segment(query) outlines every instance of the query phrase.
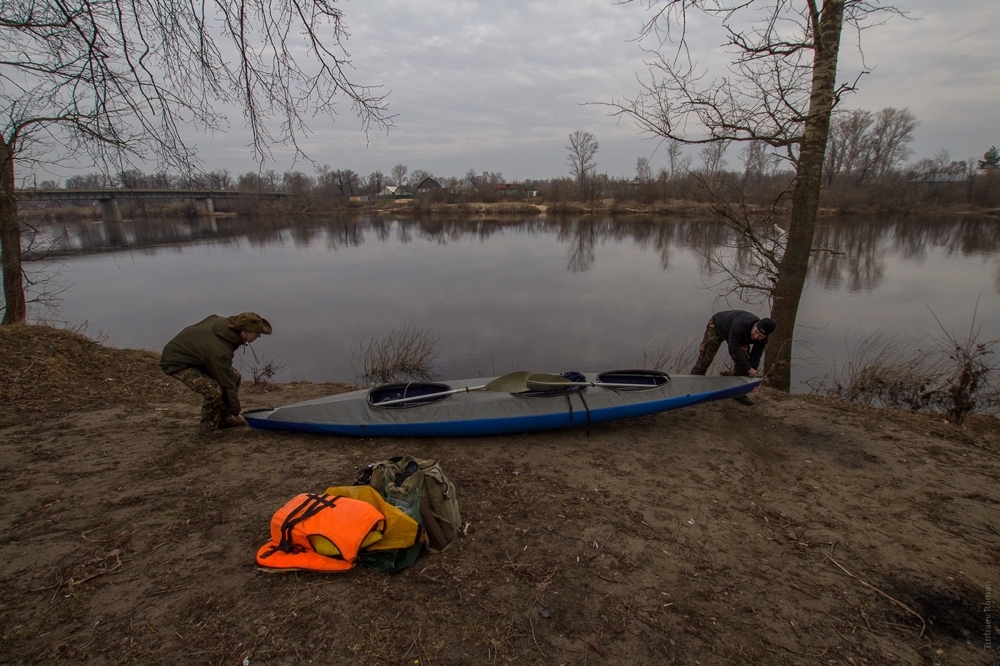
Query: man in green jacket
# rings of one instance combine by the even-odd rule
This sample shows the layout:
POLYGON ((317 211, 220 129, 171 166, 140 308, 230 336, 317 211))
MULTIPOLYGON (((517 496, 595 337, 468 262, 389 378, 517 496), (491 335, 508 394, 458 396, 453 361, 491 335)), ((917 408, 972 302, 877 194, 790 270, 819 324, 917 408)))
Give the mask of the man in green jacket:
POLYGON ((162 350, 160 366, 164 373, 177 379, 203 397, 199 434, 209 439, 217 439, 223 436, 222 428, 246 425, 246 420, 240 415, 241 407, 238 395, 242 375, 232 367, 234 351, 244 344, 252 343, 263 334, 268 335, 273 332, 269 322, 254 312, 245 312, 234 316, 224 317, 213 315, 182 330, 162 350))

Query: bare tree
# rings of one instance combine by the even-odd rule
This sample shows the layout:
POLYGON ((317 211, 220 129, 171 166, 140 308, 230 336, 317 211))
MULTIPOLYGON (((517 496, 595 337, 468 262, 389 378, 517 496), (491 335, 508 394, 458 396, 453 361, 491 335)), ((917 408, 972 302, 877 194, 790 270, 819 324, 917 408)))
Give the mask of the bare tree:
POLYGON ((287 171, 282 175, 281 182, 281 190, 294 195, 296 200, 301 201, 306 201, 315 187, 316 183, 313 178, 299 171, 287 171))
POLYGON ((687 170, 690 166, 690 157, 685 157, 683 153, 683 142, 669 138, 666 142, 667 146, 666 149, 669 166, 669 175, 671 179, 675 178, 682 172, 687 170))
POLYGON ((918 123, 914 115, 907 109, 898 110, 890 107, 881 110, 875 116, 867 147, 866 159, 859 180, 863 180, 868 176, 876 180, 881 179, 911 154, 908 144, 913 141, 913 133, 918 123))
POLYGON ((761 141, 778 150, 792 164, 796 174, 792 184, 790 217, 771 297, 771 316, 777 323, 765 360, 765 374, 773 387, 790 390, 792 335, 809 263, 832 110, 844 94, 854 89, 855 82, 837 84, 836 78, 842 28, 846 24, 861 30, 871 25, 869 19, 878 12, 900 13, 893 6, 881 6, 878 0, 655 0, 640 0, 652 11, 639 36, 653 38, 655 46, 647 51, 650 72, 637 97, 612 102, 613 114, 632 118, 642 130, 666 139, 697 144, 731 141, 761 141), (689 14, 697 11, 720 20, 733 58, 726 76, 711 79, 690 60, 686 32, 689 14), (702 134, 688 135, 688 128, 702 128, 702 134))
POLYGON ((571 168, 571 172, 580 187, 581 196, 585 199, 589 199, 591 191, 590 184, 596 165, 595 157, 599 149, 599 144, 596 138, 588 132, 576 131, 569 135, 568 156, 567 161, 571 168))
POLYGON ((225 190, 233 189, 234 185, 231 173, 226 169, 217 169, 208 174, 210 189, 225 190))
POLYGON ((835 112, 832 118, 830 134, 824 166, 826 179, 831 184, 841 176, 853 182, 875 181, 883 179, 912 153, 908 145, 914 140, 913 134, 918 122, 913 114, 907 109, 899 110, 889 107, 874 114, 866 110, 846 110, 835 112))
POLYGON ((765 143, 758 141, 752 141, 745 144, 740 154, 744 164, 744 182, 759 181, 762 177, 774 175, 779 163, 779 158, 770 151, 765 143))
POLYGON ((638 182, 647 183, 652 180, 652 170, 649 163, 649 159, 644 157, 638 157, 636 163, 636 178, 638 182))
POLYGON ((978 160, 978 169, 983 171, 996 169, 1000 169, 1000 150, 998 150, 996 146, 991 146, 991 148, 985 152, 982 160, 978 160))
POLYGON ((335 117, 337 96, 348 99, 364 130, 391 127, 384 94, 376 88, 358 85, 349 78, 350 59, 341 42, 347 37, 336 0, 239 0, 206 4, 181 0, 71 0, 57 2, 12 2, 0 4, 0 149, 0 236, 5 304, 3 323, 22 322, 26 317, 14 173, 15 162, 66 162, 85 157, 108 173, 126 170, 133 162, 153 160, 186 173, 197 168, 197 157, 185 140, 182 129, 189 126, 215 132, 226 128, 226 106, 238 107, 250 132, 254 158, 269 159, 272 144, 291 145, 300 155, 299 142, 309 131, 307 120, 317 114, 335 117))
POLYGON ((363 179, 362 186, 363 190, 368 194, 373 195, 379 194, 385 187, 385 178, 383 174, 379 169, 370 174, 367 178, 363 179))
POLYGON ((833 183, 837 177, 843 175, 849 178, 854 177, 863 164, 868 153, 870 140, 868 130, 874 121, 874 115, 868 110, 842 110, 834 113, 831 120, 831 127, 824 167, 824 171, 829 183, 833 183))
POLYGON ((396 186, 399 187, 403 185, 406 181, 406 176, 408 172, 408 167, 401 163, 394 166, 391 172, 391 177, 396 186))
POLYGON ((92 174, 71 176, 66 179, 65 186, 66 189, 88 189, 92 188, 97 189, 108 187, 112 185, 110 177, 106 174, 98 174, 94 173, 92 174))
POLYGON ((360 178, 358 174, 350 169, 344 169, 334 172, 336 183, 341 197, 349 198, 356 195, 360 188, 360 178))
POLYGON ((702 161, 702 174, 708 177, 715 177, 724 169, 727 164, 725 157, 725 153, 728 146, 729 142, 725 141, 719 141, 706 144, 699 153, 702 161))
POLYGON ((426 178, 434 176, 431 172, 425 170, 417 169, 410 174, 410 184, 413 188, 417 188, 426 178))

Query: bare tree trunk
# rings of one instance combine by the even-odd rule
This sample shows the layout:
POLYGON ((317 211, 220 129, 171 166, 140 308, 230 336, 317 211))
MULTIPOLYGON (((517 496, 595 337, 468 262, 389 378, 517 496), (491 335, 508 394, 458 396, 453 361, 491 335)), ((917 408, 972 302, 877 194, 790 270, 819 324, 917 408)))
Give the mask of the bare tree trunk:
POLYGON ((2 268, 5 311, 1 324, 6 325, 26 321, 26 308, 21 263, 21 236, 17 213, 17 205, 14 183, 14 155, 9 145, 0 138, 0 264, 2 268))
MULTIPOLYGON (((796 178, 793 186, 791 215, 786 246, 773 293, 771 315, 777 326, 769 341, 765 362, 765 375, 770 386, 785 391, 790 390, 792 343, 797 312, 807 273, 818 209, 824 158, 834 97, 839 46, 844 12, 844 0, 828 0, 823 3, 818 29, 814 29, 815 41, 814 62, 810 104, 798 161, 796 178)), ((810 0, 810 6, 815 12, 815 4, 810 0)))

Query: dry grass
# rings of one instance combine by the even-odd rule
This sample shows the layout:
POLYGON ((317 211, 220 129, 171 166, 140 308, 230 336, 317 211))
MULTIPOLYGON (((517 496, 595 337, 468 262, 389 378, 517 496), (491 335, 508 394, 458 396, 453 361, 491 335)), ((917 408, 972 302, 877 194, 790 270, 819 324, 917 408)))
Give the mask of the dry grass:
POLYGON ((872 406, 908 409, 914 411, 930 409, 935 402, 934 394, 943 377, 935 351, 929 353, 922 348, 918 339, 876 332, 850 350, 846 361, 840 367, 835 367, 830 382, 823 381, 814 383, 814 389, 842 400, 872 406))
POLYGON ((288 368, 289 364, 282 361, 282 359, 269 359, 265 358, 263 362, 250 366, 250 370, 254 385, 263 385, 270 384, 273 378, 288 368))
POLYGON ((33 413, 59 413, 76 410, 144 402, 152 396, 160 396, 165 400, 186 401, 190 395, 183 385, 164 375, 158 367, 159 354, 150 351, 110 349, 77 332, 40 325, 20 324, 0 327, 0 422, 0 426, 12 423, 20 416, 33 413))
POLYGON ((352 365, 360 384, 371 385, 416 380, 430 380, 434 376, 433 367, 439 353, 438 342, 440 337, 433 329, 425 329, 412 323, 405 323, 397 328, 385 330, 360 342, 358 351, 352 356, 352 365))
POLYGON ((458 214, 476 216, 512 215, 523 216, 536 216, 542 214, 542 209, 531 203, 520 201, 508 201, 484 203, 470 202, 452 203, 436 202, 417 199, 410 206, 411 212, 415 215, 453 215, 458 214))
POLYGON ((978 412, 996 415, 1000 409, 1000 389, 997 385, 997 363, 994 350, 998 341, 980 341, 978 331, 973 327, 966 338, 960 338, 947 332, 942 328, 942 336, 920 339, 876 333, 868 337, 851 350, 845 363, 835 370, 831 379, 811 383, 814 390, 846 401, 874 406, 943 413, 952 423, 961 424, 969 414, 978 412))
POLYGON ((976 316, 974 312, 968 335, 962 339, 947 332, 935 314, 935 318, 943 334, 937 340, 942 359, 941 363, 947 380, 941 388, 940 404, 951 422, 961 424, 969 413, 980 411, 996 415, 1000 410, 1000 389, 996 378, 998 367, 994 349, 1000 340, 980 341, 980 331, 975 322, 976 316))
MULTIPOLYGON (((689 334, 679 343, 670 340, 658 347, 647 345, 643 350, 643 356, 637 367, 661 370, 670 374, 688 374, 698 358, 700 340, 692 340, 689 334)), ((710 375, 730 374, 732 370, 732 363, 723 345, 705 374, 710 375)))
POLYGON ((651 347, 647 345, 643 350, 643 358, 638 367, 660 370, 670 373, 683 374, 688 372, 698 357, 698 348, 697 344, 692 345, 689 337, 685 337, 681 343, 677 344, 669 340, 660 347, 651 347))

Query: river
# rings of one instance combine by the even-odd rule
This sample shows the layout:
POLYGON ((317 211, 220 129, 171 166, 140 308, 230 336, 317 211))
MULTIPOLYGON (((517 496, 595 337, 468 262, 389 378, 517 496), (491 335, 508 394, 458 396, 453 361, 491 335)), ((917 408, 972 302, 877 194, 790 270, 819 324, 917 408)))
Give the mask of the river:
MULTIPOLYGON (((179 329, 208 315, 255 310, 271 321, 275 331, 238 356, 237 368, 277 359, 288 368, 276 380, 356 381, 359 348, 374 335, 407 325, 430 331, 439 338, 435 375, 444 379, 495 375, 523 369, 539 372, 592 371, 650 365, 662 348, 695 350, 709 316, 716 310, 739 308, 766 315, 766 306, 727 295, 706 257, 730 253, 727 230, 711 220, 559 219, 488 220, 355 216, 351 217, 267 219, 221 218, 200 221, 134 220, 117 225, 90 223, 49 225, 40 230, 59 258, 27 263, 28 271, 57 271, 55 282, 65 287, 57 310, 35 314, 85 330, 116 346, 159 350, 179 329)), ((873 334, 939 337, 943 329, 962 338, 969 333, 978 300, 976 322, 981 340, 1000 339, 1000 221, 995 216, 832 216, 819 220, 815 258, 799 312, 793 370, 795 391, 804 391, 843 361, 849 349, 873 334)))

